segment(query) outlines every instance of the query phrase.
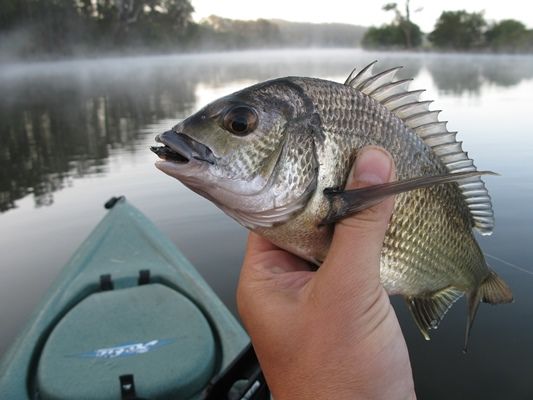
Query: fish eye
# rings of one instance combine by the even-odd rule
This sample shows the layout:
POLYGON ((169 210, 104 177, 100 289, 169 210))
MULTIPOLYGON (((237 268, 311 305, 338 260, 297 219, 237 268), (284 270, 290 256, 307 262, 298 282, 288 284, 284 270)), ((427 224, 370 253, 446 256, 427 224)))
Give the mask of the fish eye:
POLYGON ((258 118, 257 113, 253 109, 246 106, 236 106, 228 111, 224 116, 223 121, 223 125, 224 129, 225 129, 233 134, 240 136, 243 136, 248 134, 255 130, 258 124, 258 118))

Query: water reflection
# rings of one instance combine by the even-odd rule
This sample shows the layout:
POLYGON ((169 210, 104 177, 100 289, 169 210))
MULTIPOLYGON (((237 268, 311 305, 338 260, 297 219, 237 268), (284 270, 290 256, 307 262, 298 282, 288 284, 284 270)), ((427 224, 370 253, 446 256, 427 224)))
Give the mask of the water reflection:
POLYGON ((533 78, 533 59, 528 56, 488 56, 484 55, 468 56, 449 55, 431 57, 427 59, 425 65, 430 73, 435 84, 440 91, 457 95, 467 94, 472 95, 479 95, 483 86, 489 84, 505 87, 516 85, 524 80, 533 78))
POLYGON ((101 174, 106 171, 106 161, 112 148, 119 147, 132 152, 144 126, 167 117, 176 116, 176 110, 189 110, 194 102, 194 85, 190 80, 172 79, 166 75, 150 74, 140 78, 134 71, 128 71, 120 76, 103 76, 98 74, 82 77, 76 74, 45 79, 34 76, 28 80, 8 84, 2 92, 7 95, 0 103, 1 132, 0 137, 0 212, 15 206, 16 200, 32 192, 36 207, 53 203, 52 193, 68 185, 70 179, 101 174))
MULTIPOLYGON (((362 66, 378 58, 381 70, 402 64, 401 78, 415 76, 414 89, 425 88, 450 120, 450 129, 459 129, 466 148, 472 152, 479 167, 498 171, 503 177, 486 179, 494 202, 498 225, 494 236, 479 238, 485 252, 528 269, 533 259, 531 213, 533 198, 531 121, 529 115, 533 89, 533 57, 513 56, 471 56, 373 53, 338 50, 229 53, 212 55, 168 56, 124 60, 106 60, 8 66, 0 66, 0 203, 3 211, 18 204, 19 208, 0 214, 0 272, 0 320, 7 321, 0 330, 0 354, 13 339, 58 271, 105 211, 100 205, 111 195, 124 194, 173 240, 229 307, 235 311, 234 295, 247 232, 206 200, 155 170, 151 165, 155 156, 147 150, 156 134, 206 102, 251 83, 284 75, 315 76, 342 81, 354 65, 362 66), (37 209, 33 205, 50 204, 54 205, 37 209)), ((451 309, 429 343, 421 337, 402 299, 393 299, 408 343, 419 398, 518 399, 532 398, 533 347, 531 343, 533 299, 530 276, 494 259, 489 260, 492 267, 511 285, 516 299, 515 304, 495 307, 481 306, 472 336, 470 354, 461 355, 466 305, 463 300, 451 309)))
POLYGON ((260 81, 278 76, 297 75, 342 79, 354 65, 362 66, 374 59, 380 59, 379 68, 383 69, 399 65, 406 65, 399 77, 416 77, 423 68, 428 71, 439 91, 479 96, 484 85, 512 86, 533 77, 533 58, 520 56, 499 57, 477 56, 473 57, 455 56, 372 53, 348 51, 305 51, 252 52, 211 55, 154 57, 147 59, 85 61, 45 64, 3 66, 0 72, 0 91, 4 94, 0 99, 0 213, 14 207, 17 200, 32 193, 36 207, 53 203, 53 193, 69 185, 74 178, 96 175, 105 173, 110 151, 118 147, 126 151, 135 151, 135 144, 144 137, 143 127, 163 119, 180 119, 202 104, 196 104, 199 88, 226 87, 232 83, 260 81))

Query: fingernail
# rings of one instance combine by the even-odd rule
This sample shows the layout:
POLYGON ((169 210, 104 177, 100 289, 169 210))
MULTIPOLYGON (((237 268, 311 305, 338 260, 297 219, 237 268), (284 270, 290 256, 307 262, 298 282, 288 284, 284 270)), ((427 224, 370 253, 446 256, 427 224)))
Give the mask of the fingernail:
POLYGON ((355 164, 352 169, 348 183, 349 184, 359 186, 365 186, 385 183, 389 181, 391 176, 393 163, 391 157, 388 152, 378 147, 367 147, 358 153, 355 164))

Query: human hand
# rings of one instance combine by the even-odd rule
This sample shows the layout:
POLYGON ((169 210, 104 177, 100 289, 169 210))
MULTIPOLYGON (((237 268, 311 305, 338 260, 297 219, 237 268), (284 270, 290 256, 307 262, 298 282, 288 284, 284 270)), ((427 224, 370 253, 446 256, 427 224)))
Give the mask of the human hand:
MULTIPOLYGON (((393 199, 389 198, 381 203, 337 223, 332 243, 326 259, 317 271, 311 271, 307 262, 277 247, 254 233, 250 235, 237 293, 237 302, 240 315, 250 335, 268 384, 276 400, 320 399, 416 399, 407 348, 395 314, 379 278, 379 260, 385 233, 393 208, 393 199)), ((362 150, 358 156, 345 189, 350 189, 388 182, 394 179, 394 166, 391 156, 380 148, 370 147, 362 150)))

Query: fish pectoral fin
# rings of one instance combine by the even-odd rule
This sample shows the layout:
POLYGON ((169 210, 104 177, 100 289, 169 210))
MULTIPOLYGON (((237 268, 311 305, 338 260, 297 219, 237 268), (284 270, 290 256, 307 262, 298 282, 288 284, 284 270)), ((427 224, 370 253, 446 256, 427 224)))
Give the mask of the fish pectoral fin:
POLYGON ((420 331, 426 340, 430 339, 428 331, 431 329, 437 329, 445 314, 450 308, 464 293, 455 288, 450 286, 434 293, 423 296, 406 296, 405 299, 416 323, 420 331))
POLYGON ((491 304, 496 304, 509 303, 513 301, 513 296, 510 288, 496 273, 489 269, 490 272, 487 278, 485 278, 479 287, 467 294, 468 300, 468 314, 463 352, 466 353, 471 330, 480 302, 483 302, 491 304))
POLYGON ((343 190, 328 188, 324 190, 324 194, 330 202, 330 209, 328 214, 322 223, 322 225, 333 223, 348 216, 366 209, 379 203, 389 196, 413 190, 441 184, 460 181, 466 179, 483 175, 498 175, 490 171, 472 171, 466 172, 450 173, 432 176, 414 178, 350 190, 343 190))

